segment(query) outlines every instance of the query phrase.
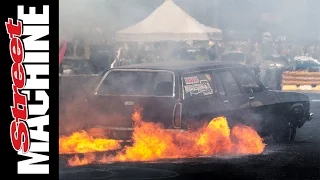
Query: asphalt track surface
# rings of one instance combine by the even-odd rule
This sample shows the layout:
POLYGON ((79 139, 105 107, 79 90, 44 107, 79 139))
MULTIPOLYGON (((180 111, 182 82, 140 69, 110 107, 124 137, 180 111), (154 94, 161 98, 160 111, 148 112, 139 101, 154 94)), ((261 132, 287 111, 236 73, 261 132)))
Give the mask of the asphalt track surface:
POLYGON ((277 179, 292 180, 299 180, 303 179, 312 180, 320 180, 320 94, 307 93, 311 99, 311 111, 314 112, 314 119, 303 126, 297 133, 296 142, 289 144, 277 144, 273 142, 272 138, 266 138, 267 145, 264 153, 260 155, 233 157, 222 156, 214 157, 207 157, 192 159, 169 160, 153 163, 120 163, 108 164, 90 165, 79 167, 65 167, 62 160, 60 166, 60 180, 72 179, 85 180, 106 179, 123 180, 170 179, 184 180, 195 179, 208 179, 212 180, 223 179, 241 179, 245 180, 254 179, 259 179, 273 180, 277 179))

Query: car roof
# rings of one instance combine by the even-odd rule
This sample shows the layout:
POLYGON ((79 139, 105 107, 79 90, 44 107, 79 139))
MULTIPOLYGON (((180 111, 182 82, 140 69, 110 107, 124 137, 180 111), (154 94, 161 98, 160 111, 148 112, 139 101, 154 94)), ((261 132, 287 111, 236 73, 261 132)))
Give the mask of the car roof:
POLYGON ((148 63, 138 64, 123 66, 115 68, 113 69, 142 69, 163 70, 167 70, 177 72, 185 72, 199 70, 203 70, 216 69, 232 67, 243 67, 243 65, 235 63, 226 62, 218 61, 200 61, 196 60, 192 61, 188 60, 182 61, 184 60, 175 60, 171 61, 164 61, 152 63, 148 63))

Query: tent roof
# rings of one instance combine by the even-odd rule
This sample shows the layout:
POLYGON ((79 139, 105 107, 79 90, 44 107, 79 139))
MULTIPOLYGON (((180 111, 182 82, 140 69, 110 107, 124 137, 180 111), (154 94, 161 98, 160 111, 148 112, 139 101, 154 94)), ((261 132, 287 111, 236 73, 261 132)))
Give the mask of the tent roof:
POLYGON ((146 18, 140 22, 132 26, 117 32, 116 35, 116 40, 119 41, 173 41, 196 40, 207 40, 210 38, 208 34, 213 33, 221 33, 221 30, 203 25, 184 11, 171 0, 166 0, 165 2, 146 18))

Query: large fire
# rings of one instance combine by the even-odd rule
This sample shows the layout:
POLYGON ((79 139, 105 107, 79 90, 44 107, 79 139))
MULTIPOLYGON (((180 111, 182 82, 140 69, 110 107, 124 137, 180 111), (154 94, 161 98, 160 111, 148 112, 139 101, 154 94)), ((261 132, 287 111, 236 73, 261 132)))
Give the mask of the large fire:
MULTIPOLYGON (((68 160, 68 165, 72 166, 76 166, 94 163, 105 163, 119 161, 154 161, 164 159, 187 158, 218 155, 238 155, 259 154, 263 152, 265 145, 262 138, 258 135, 256 131, 250 127, 241 125, 235 127, 230 130, 227 121, 225 117, 218 117, 198 130, 193 132, 189 131, 184 132, 168 131, 162 128, 160 124, 142 121, 141 110, 133 112, 132 118, 135 123, 132 139, 133 139, 133 146, 126 146, 115 155, 110 155, 98 156, 96 152, 105 152, 120 149, 120 142, 106 138, 90 136, 86 131, 76 132, 69 136, 60 137, 59 142, 59 154, 74 154, 78 153, 85 154, 81 159, 79 155, 75 155, 68 160)), ((95 132, 100 129, 94 129, 95 132)))

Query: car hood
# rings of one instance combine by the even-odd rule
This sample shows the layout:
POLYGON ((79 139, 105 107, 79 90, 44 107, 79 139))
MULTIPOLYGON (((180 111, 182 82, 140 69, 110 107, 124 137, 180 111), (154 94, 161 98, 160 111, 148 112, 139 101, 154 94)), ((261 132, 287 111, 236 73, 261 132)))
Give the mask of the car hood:
POLYGON ((272 91, 276 93, 281 102, 295 102, 310 101, 310 100, 309 96, 306 95, 301 93, 293 92, 274 91, 272 91))

